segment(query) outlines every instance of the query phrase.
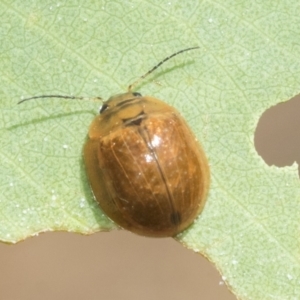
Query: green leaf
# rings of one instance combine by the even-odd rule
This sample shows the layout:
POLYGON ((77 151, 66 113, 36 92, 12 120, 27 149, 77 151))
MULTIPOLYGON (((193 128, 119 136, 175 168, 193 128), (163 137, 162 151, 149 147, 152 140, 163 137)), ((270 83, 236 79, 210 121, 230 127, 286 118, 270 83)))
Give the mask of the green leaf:
POLYGON ((0 6, 1 23, 0 30, 1 113, 0 121, 1 151, 0 182, 1 186, 0 209, 0 240, 13 243, 43 231, 64 230, 86 234, 116 228, 104 215, 92 198, 87 182, 82 159, 82 148, 91 122, 100 104, 92 101, 79 101, 56 99, 33 100, 18 106, 17 102, 23 97, 45 94, 77 95, 90 97, 99 96, 105 99, 114 94, 126 91, 127 86, 163 58, 182 48, 198 45, 202 48, 176 57, 138 87, 140 92, 160 98, 180 110, 202 143, 209 158, 212 176, 211 191, 204 211, 190 228, 176 238, 185 245, 204 255, 216 265, 227 283, 240 299, 297 299, 300 293, 299 188, 296 166, 282 169, 267 166, 256 152, 253 144, 255 127, 263 111, 276 103, 289 99, 300 92, 299 0, 261 1, 140 1, 76 1, 70 0, 68 4, 27 1, 1 1, 0 6))

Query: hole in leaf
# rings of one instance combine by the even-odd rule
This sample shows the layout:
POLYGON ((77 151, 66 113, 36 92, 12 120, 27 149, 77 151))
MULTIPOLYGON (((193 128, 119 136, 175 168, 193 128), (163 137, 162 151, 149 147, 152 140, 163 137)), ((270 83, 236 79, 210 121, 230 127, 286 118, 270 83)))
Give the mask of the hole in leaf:
MULTIPOLYGON (((286 102, 278 104, 270 108, 263 113, 259 121, 256 129, 254 142, 256 150, 268 165, 274 165, 278 167, 283 167, 292 165, 295 162, 300 163, 300 95, 299 95, 286 102)), ((300 174, 299 167, 298 168, 298 174, 300 174)))

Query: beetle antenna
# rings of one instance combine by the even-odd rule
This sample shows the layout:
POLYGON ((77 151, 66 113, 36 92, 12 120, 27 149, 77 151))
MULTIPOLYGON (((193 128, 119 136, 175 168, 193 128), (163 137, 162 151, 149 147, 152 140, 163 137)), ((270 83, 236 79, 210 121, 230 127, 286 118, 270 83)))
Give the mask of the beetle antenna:
MULTIPOLYGON (((20 104, 26 101, 34 99, 43 98, 59 98, 68 99, 72 99, 83 100, 88 98, 86 97, 80 97, 72 96, 56 95, 43 95, 39 96, 36 96, 23 99, 18 102, 18 104, 20 104)), ((103 99, 100 97, 94 97, 94 99, 101 100, 103 99)))
POLYGON ((142 80, 150 74, 160 66, 167 61, 177 55, 186 51, 192 50, 195 49, 199 49, 200 47, 198 46, 196 47, 192 47, 181 50, 167 57, 161 61, 151 69, 143 75, 136 80, 133 84, 129 85, 128 89, 129 93, 133 88, 135 86, 142 80))

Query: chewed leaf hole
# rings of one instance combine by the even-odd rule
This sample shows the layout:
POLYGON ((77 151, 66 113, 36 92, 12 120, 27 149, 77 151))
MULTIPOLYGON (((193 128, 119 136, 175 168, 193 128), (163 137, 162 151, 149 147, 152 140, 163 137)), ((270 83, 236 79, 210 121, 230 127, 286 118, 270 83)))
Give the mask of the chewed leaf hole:
MULTIPOLYGON (((283 167, 292 165, 295 162, 300 163, 300 95, 299 95, 284 103, 281 103, 266 110, 262 115, 258 123, 255 134, 255 149, 268 165, 274 165, 278 167, 283 167)), ((299 167, 298 168, 298 174, 300 174, 299 167)))

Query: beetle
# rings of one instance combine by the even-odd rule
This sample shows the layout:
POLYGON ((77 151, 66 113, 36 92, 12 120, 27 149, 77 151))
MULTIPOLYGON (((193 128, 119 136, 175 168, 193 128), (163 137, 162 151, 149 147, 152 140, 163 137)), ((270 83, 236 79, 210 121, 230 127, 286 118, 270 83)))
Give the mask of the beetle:
MULTIPOLYGON (((200 47, 193 47, 179 51, 164 59, 128 87, 128 91, 122 94, 114 95, 104 102, 99 113, 92 122, 89 129, 88 137, 83 149, 83 154, 87 175, 94 197, 108 217, 123 228, 140 235, 155 237, 170 237, 176 235, 191 225, 194 220, 203 209, 208 193, 210 181, 210 172, 208 162, 203 149, 186 122, 175 108, 162 101, 151 96, 143 96, 137 92, 133 92, 133 87, 162 64, 176 55, 200 47)), ((44 95, 23 99, 19 103, 32 99, 53 97, 77 99, 84 99, 80 97, 54 95, 44 95)))

